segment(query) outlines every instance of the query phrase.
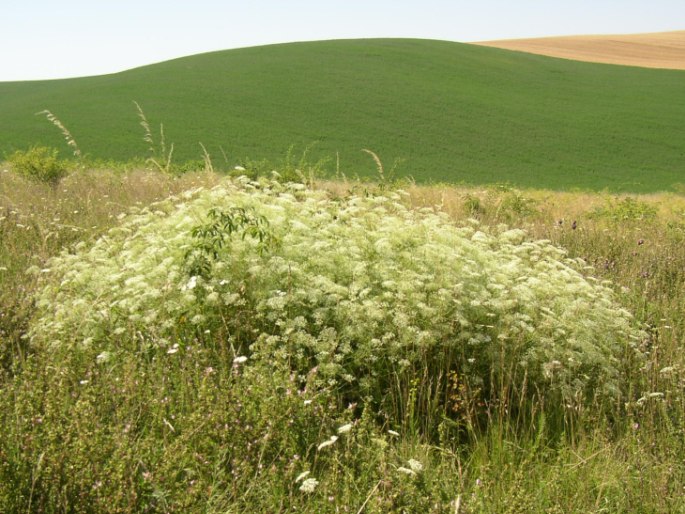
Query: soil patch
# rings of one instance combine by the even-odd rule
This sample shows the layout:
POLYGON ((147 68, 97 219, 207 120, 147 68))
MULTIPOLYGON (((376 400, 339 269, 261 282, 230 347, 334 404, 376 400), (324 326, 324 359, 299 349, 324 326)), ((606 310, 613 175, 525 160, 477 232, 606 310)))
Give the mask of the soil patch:
POLYGON ((568 59, 593 62, 637 66, 655 68, 677 69, 681 70, 685 69, 685 30, 668 32, 626 35, 597 35, 552 37, 478 42, 474 44, 568 59))

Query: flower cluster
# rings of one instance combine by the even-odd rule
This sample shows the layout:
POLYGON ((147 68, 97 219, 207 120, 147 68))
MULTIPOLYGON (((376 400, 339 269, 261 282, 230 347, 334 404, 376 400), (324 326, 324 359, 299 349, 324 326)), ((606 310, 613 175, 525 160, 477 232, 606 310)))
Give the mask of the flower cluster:
POLYGON ((619 361, 640 337, 628 312, 616 305, 608 286, 584 277, 582 262, 571 260, 547 241, 528 241, 525 231, 502 228, 487 229, 471 221, 460 227, 439 211, 408 209, 399 191, 382 196, 351 196, 339 200, 295 184, 235 179, 210 190, 194 190, 129 215, 120 225, 90 246, 83 244, 50 262, 37 303, 38 315, 30 331, 36 345, 98 345, 98 351, 107 351, 124 340, 143 340, 166 351, 181 341, 209 334, 249 358, 285 359, 315 385, 358 391, 355 397, 384 397, 392 376, 430 367, 443 377, 453 368, 475 385, 504 377, 522 392, 553 388, 567 401, 620 395, 619 361))

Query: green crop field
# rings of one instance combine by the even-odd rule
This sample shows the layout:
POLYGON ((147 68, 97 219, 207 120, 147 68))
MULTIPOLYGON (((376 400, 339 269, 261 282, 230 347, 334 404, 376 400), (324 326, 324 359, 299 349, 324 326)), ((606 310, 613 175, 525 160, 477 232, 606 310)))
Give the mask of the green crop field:
POLYGON ((53 81, 0 83, 0 155, 37 144, 66 148, 58 130, 36 113, 48 108, 68 127, 84 153, 93 158, 123 160, 150 155, 133 101, 140 103, 159 142, 159 124, 163 123, 168 148, 173 142, 175 162, 201 159, 203 142, 217 167, 237 165, 247 159, 279 161, 293 144, 297 154, 310 147, 309 160, 327 159, 326 171, 350 176, 375 174, 375 163, 360 150, 367 147, 379 155, 388 170, 399 159, 398 175, 411 175, 417 182, 509 183, 525 187, 647 192, 674 189, 685 180, 685 72, 582 63, 449 42, 401 39, 376 39, 285 44, 217 52, 188 57, 105 76, 53 81))

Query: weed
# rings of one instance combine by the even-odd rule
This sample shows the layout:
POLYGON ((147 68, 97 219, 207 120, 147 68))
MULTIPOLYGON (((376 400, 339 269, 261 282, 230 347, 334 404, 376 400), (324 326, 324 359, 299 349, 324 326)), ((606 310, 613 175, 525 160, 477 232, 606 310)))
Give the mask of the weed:
POLYGON ((467 216, 472 217, 479 217, 484 214, 485 214, 486 210, 480 198, 476 196, 471 194, 467 194, 464 199, 464 211, 467 216))
POLYGON ((214 173, 214 168, 212 164, 211 158, 205 147, 202 143, 199 143, 203 153, 203 170, 212 173, 214 173))
POLYGON ((297 375, 308 376, 308 388, 336 387, 340 404, 368 397, 396 423, 403 423, 411 432, 433 438, 446 410, 443 393, 450 371, 457 370, 469 391, 470 417, 487 425, 487 417, 519 415, 522 423, 544 406, 562 420, 589 403, 610 407, 625 395, 617 363, 636 352, 641 335, 631 327, 630 315, 614 304, 609 288, 582 279, 579 262, 565 259, 562 251, 543 241, 528 241, 521 230, 489 231, 483 226, 455 228, 437 214, 409 212, 400 202, 400 195, 356 197, 334 202, 297 184, 283 185, 276 182, 249 182, 242 179, 208 191, 196 191, 145 210, 95 244, 48 262, 43 291, 37 298, 37 317, 31 333, 36 344, 92 345, 109 350, 111 335, 137 333, 162 350, 208 331, 238 351, 249 351, 269 363, 284 357, 297 375))
POLYGON ((596 208, 590 215, 596 218, 605 218, 617 222, 651 220, 655 218, 658 210, 653 206, 647 203, 632 197, 624 197, 626 198, 608 199, 607 204, 603 207, 596 208))
POLYGON ((19 174, 33 180, 49 184, 55 188, 68 173, 70 165, 69 163, 59 158, 59 153, 57 149, 53 149, 41 146, 34 146, 25 151, 16 151, 8 157, 8 161, 13 170, 19 174))
POLYGON ((35 115, 45 115, 48 121, 50 121, 55 127, 59 129, 63 136, 67 144, 73 151, 73 155, 77 158, 81 158, 82 154, 74 138, 70 132, 66 127, 53 113, 48 110, 43 110, 35 115))
POLYGON ((150 156, 147 161, 155 166, 158 170, 168 174, 172 172, 172 159, 174 148, 173 142, 167 151, 166 141, 163 124, 160 125, 159 145, 156 145, 149 122, 142 108, 138 103, 134 101, 139 119, 140 119, 140 124, 144 131, 143 141, 149 145, 148 150, 150 156))

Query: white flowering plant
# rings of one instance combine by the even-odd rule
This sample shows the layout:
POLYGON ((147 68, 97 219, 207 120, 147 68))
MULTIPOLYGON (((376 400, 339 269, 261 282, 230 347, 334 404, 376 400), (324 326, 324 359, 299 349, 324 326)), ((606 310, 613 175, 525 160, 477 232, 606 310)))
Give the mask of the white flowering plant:
POLYGON ((470 219, 459 227, 439 212, 406 208, 402 192, 335 198, 299 184, 283 184, 273 181, 254 182, 243 178, 228 181, 212 189, 197 189, 130 214, 121 224, 91 245, 82 244, 52 260, 36 300, 37 312, 30 331, 33 344, 64 348, 96 345, 98 353, 118 350, 131 343, 148 345, 152 351, 182 348, 188 341, 231 348, 231 359, 248 356, 251 362, 286 362, 307 387, 334 390, 342 403, 370 399, 400 421, 410 412, 417 417, 438 406, 451 416, 448 376, 454 373, 484 405, 530 406, 542 395, 562 406, 596 402, 614 403, 621 398, 621 362, 635 352, 641 336, 627 311, 618 306, 609 287, 585 276, 583 262, 567 258, 562 250, 545 241, 530 241, 524 231, 502 227, 489 229, 470 219), (411 383, 422 386, 416 395, 406 395, 411 383))

